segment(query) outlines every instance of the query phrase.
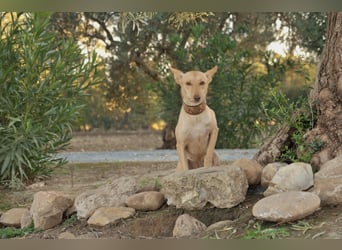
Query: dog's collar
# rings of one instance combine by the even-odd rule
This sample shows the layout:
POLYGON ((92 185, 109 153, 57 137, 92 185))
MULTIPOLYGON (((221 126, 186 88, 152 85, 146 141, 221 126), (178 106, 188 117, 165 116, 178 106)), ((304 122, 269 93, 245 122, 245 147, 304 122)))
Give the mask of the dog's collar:
POLYGON ((183 104, 183 108, 185 112, 191 115, 197 115, 201 113, 205 110, 207 105, 205 104, 207 103, 201 103, 198 105, 194 106, 190 106, 184 103, 183 104))

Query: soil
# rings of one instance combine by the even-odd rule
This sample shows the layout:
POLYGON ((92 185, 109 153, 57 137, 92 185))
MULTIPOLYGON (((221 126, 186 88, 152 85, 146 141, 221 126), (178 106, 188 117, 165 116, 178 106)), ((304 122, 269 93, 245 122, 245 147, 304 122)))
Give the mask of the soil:
MULTIPOLYGON (((187 213, 203 222, 207 226, 219 221, 231 220, 230 225, 221 229, 192 236, 194 238, 239 239, 247 236, 257 238, 317 238, 342 239, 342 206, 325 207, 300 221, 283 224, 279 224, 257 221, 252 215, 252 206, 262 197, 260 187, 251 187, 245 201, 235 207, 229 209, 207 208, 197 211, 187 211, 164 204, 160 210, 152 212, 137 212, 134 217, 120 221, 109 226, 103 227, 88 226, 86 220, 77 220, 75 215, 68 215, 62 224, 48 230, 32 233, 23 238, 44 239, 57 239, 62 232, 69 232, 81 239, 105 238, 116 239, 165 239, 172 238, 172 232, 177 217, 183 213, 187 213), (287 234, 280 234, 285 230, 287 234)), ((53 190, 64 191, 75 196, 86 190, 92 189, 104 184, 108 178, 120 177, 126 175, 142 175, 149 172, 166 171, 175 168, 176 162, 136 162, 132 163, 71 164, 66 165, 56 170, 49 179, 40 180, 22 190, 17 191, 1 190, 0 203, 0 212, 13 207, 30 207, 33 198, 33 194, 41 190, 53 190)), ((80 133, 74 136, 69 147, 66 151, 70 152, 81 151, 142 150, 157 148, 162 144, 161 136, 158 132, 142 132, 90 134, 80 133)))

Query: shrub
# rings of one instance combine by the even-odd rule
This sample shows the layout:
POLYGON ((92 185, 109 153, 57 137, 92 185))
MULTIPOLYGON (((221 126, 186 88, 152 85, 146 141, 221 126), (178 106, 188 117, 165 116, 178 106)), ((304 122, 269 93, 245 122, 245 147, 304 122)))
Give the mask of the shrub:
POLYGON ((71 40, 57 40, 54 33, 49 31, 49 16, 42 14, 30 14, 0 13, 0 20, 0 104, 0 183, 13 187, 37 176, 47 176, 54 167, 62 165, 66 160, 53 156, 56 152, 66 146, 70 139, 71 125, 76 119, 83 106, 83 99, 85 95, 85 91, 96 79, 96 67, 94 54, 85 58, 82 54, 77 44, 71 40))

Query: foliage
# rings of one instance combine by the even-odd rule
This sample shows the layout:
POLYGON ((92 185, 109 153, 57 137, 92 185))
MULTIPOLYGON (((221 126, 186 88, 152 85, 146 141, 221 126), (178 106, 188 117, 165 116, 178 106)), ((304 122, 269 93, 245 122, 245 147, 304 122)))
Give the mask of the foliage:
POLYGON ((59 166, 65 163, 64 159, 54 157, 55 153, 66 145, 70 139, 70 135, 72 124, 77 118, 84 105, 85 90, 96 81, 96 74, 95 55, 84 57, 76 43, 68 39, 57 40, 53 32, 48 31, 49 19, 45 14, 28 14, 2 13, 0 17, 1 26, 0 33, 1 40, 0 47, 0 141, 1 146, 0 153, 0 182, 11 187, 19 187, 22 182, 40 176, 45 176, 49 174, 53 167, 59 166))
POLYGON ((290 32, 289 33, 290 37, 286 38, 288 44, 290 48, 290 53, 292 53, 296 46, 300 44, 300 47, 305 49, 309 52, 315 53, 319 55, 322 53, 325 41, 325 35, 327 23, 327 14, 323 12, 290 12, 279 14, 279 17, 282 22, 282 25, 288 27, 290 32))
POLYGON ((265 228, 263 229, 260 223, 259 224, 258 222, 254 224, 253 227, 248 229, 242 239, 280 239, 288 237, 290 235, 288 231, 284 228, 265 228))
POLYGON ((287 162, 310 162, 312 156, 315 152, 319 151, 323 144, 321 141, 314 141, 308 144, 305 140, 305 134, 314 127, 317 119, 315 111, 311 106, 307 98, 302 98, 296 102, 290 102, 288 98, 283 93, 273 89, 271 92, 270 98, 267 102, 267 104, 263 103, 263 109, 267 120, 272 121, 279 126, 272 128, 276 130, 280 126, 288 125, 291 129, 291 136, 290 140, 281 153, 280 158, 275 160, 287 162))
POLYGON ((18 237, 23 237, 27 235, 31 234, 37 231, 34 227, 33 222, 32 225, 30 227, 23 229, 16 228, 10 227, 0 228, 0 239, 6 239, 18 237))

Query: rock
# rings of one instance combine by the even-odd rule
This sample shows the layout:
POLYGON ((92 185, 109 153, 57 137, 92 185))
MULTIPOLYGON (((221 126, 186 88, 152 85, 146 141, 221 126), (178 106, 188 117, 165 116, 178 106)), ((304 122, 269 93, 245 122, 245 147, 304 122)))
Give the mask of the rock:
POLYGON ((338 156, 331 160, 326 162, 322 165, 320 166, 320 170, 322 170, 327 167, 335 169, 335 168, 337 169, 338 168, 342 168, 342 155, 341 155, 339 156, 338 156))
POLYGON ((342 178, 342 156, 338 157, 337 157, 329 161, 322 165, 320 169, 315 175, 315 180, 322 178, 329 178, 333 177, 334 178, 338 177, 342 178))
POLYGON ((114 223, 118 220, 128 218, 134 215, 135 213, 135 209, 126 207, 104 207, 97 209, 93 214, 87 221, 89 225, 102 226, 103 226, 114 223))
POLYGON ((34 194, 33 202, 31 206, 30 212, 33 219, 35 228, 45 230, 53 227, 61 223, 62 221, 64 211, 68 208, 73 205, 73 199, 68 196, 62 192, 48 191, 41 191, 34 194))
POLYGON ((309 189, 313 184, 313 174, 311 165, 304 163, 297 162, 289 165, 285 167, 280 168, 276 173, 269 184, 269 186, 265 192, 264 191, 264 196, 268 196, 272 194, 289 191, 301 191, 309 189))
POLYGON ((156 210, 160 208, 164 202, 165 200, 164 196, 162 193, 154 191, 149 191, 151 192, 143 192, 136 194, 133 195, 127 198, 127 206, 133 208, 137 210, 141 210, 145 211, 152 210, 156 210))
POLYGON ((211 226, 208 226, 206 230, 207 232, 211 232, 224 229, 225 228, 229 227, 233 225, 234 221, 230 220, 223 220, 225 221, 220 221, 210 225, 211 226))
POLYGON ((27 208, 27 211, 23 213, 20 220, 21 228, 21 229, 25 229, 31 226, 33 222, 33 220, 31 216, 30 212, 27 208))
POLYGON ((221 208, 230 208, 242 202, 245 198, 248 187, 247 179, 240 167, 233 165, 225 166, 205 168, 200 168, 179 173, 174 173, 170 175, 166 176, 161 179, 161 191, 166 197, 168 205, 173 205, 177 207, 191 210, 200 209, 204 207, 208 203, 210 203, 216 207, 221 208))
POLYGON ((260 183, 261 179, 262 167, 259 163, 254 160, 244 159, 246 158, 241 158, 241 159, 234 161, 233 164, 238 166, 245 172, 248 182, 249 185, 257 185, 260 183))
POLYGON ((69 232, 63 232, 58 235, 58 239, 76 239, 75 235, 69 232))
POLYGON ((7 211, 2 214, 0 220, 0 224, 2 224, 6 226, 19 227, 21 227, 21 219, 22 215, 26 213, 29 210, 26 208, 13 208, 7 211))
POLYGON ((273 162, 275 163, 270 163, 265 166, 262 171, 261 178, 261 186, 267 188, 272 179, 278 170, 283 167, 288 165, 287 163, 277 162, 273 162))
POLYGON ((89 218, 95 211, 97 209, 101 207, 115 207, 124 206, 125 203, 128 197, 135 193, 137 189, 137 182, 135 177, 123 177, 116 179, 112 180, 103 186, 96 189, 87 191, 83 193, 76 197, 75 201, 75 205, 77 212, 77 218, 89 218))
POLYGON ((322 205, 334 205, 341 204, 342 202, 342 177, 337 177, 335 178, 319 178, 315 180, 315 184, 314 186, 313 193, 317 194, 320 197, 322 205))
POLYGON ((194 237, 202 232, 206 230, 206 226, 200 221, 187 214, 183 214, 178 217, 175 223, 175 225, 173 231, 173 237, 179 238, 190 237, 194 237))
POLYGON ((281 223, 293 221, 301 219, 313 213, 319 209, 320 205, 320 198, 316 195, 312 193, 308 192, 298 191, 290 191, 288 192, 280 193, 269 196, 264 198, 260 200, 253 206, 252 211, 253 214, 257 219, 275 222, 281 222, 281 223))

